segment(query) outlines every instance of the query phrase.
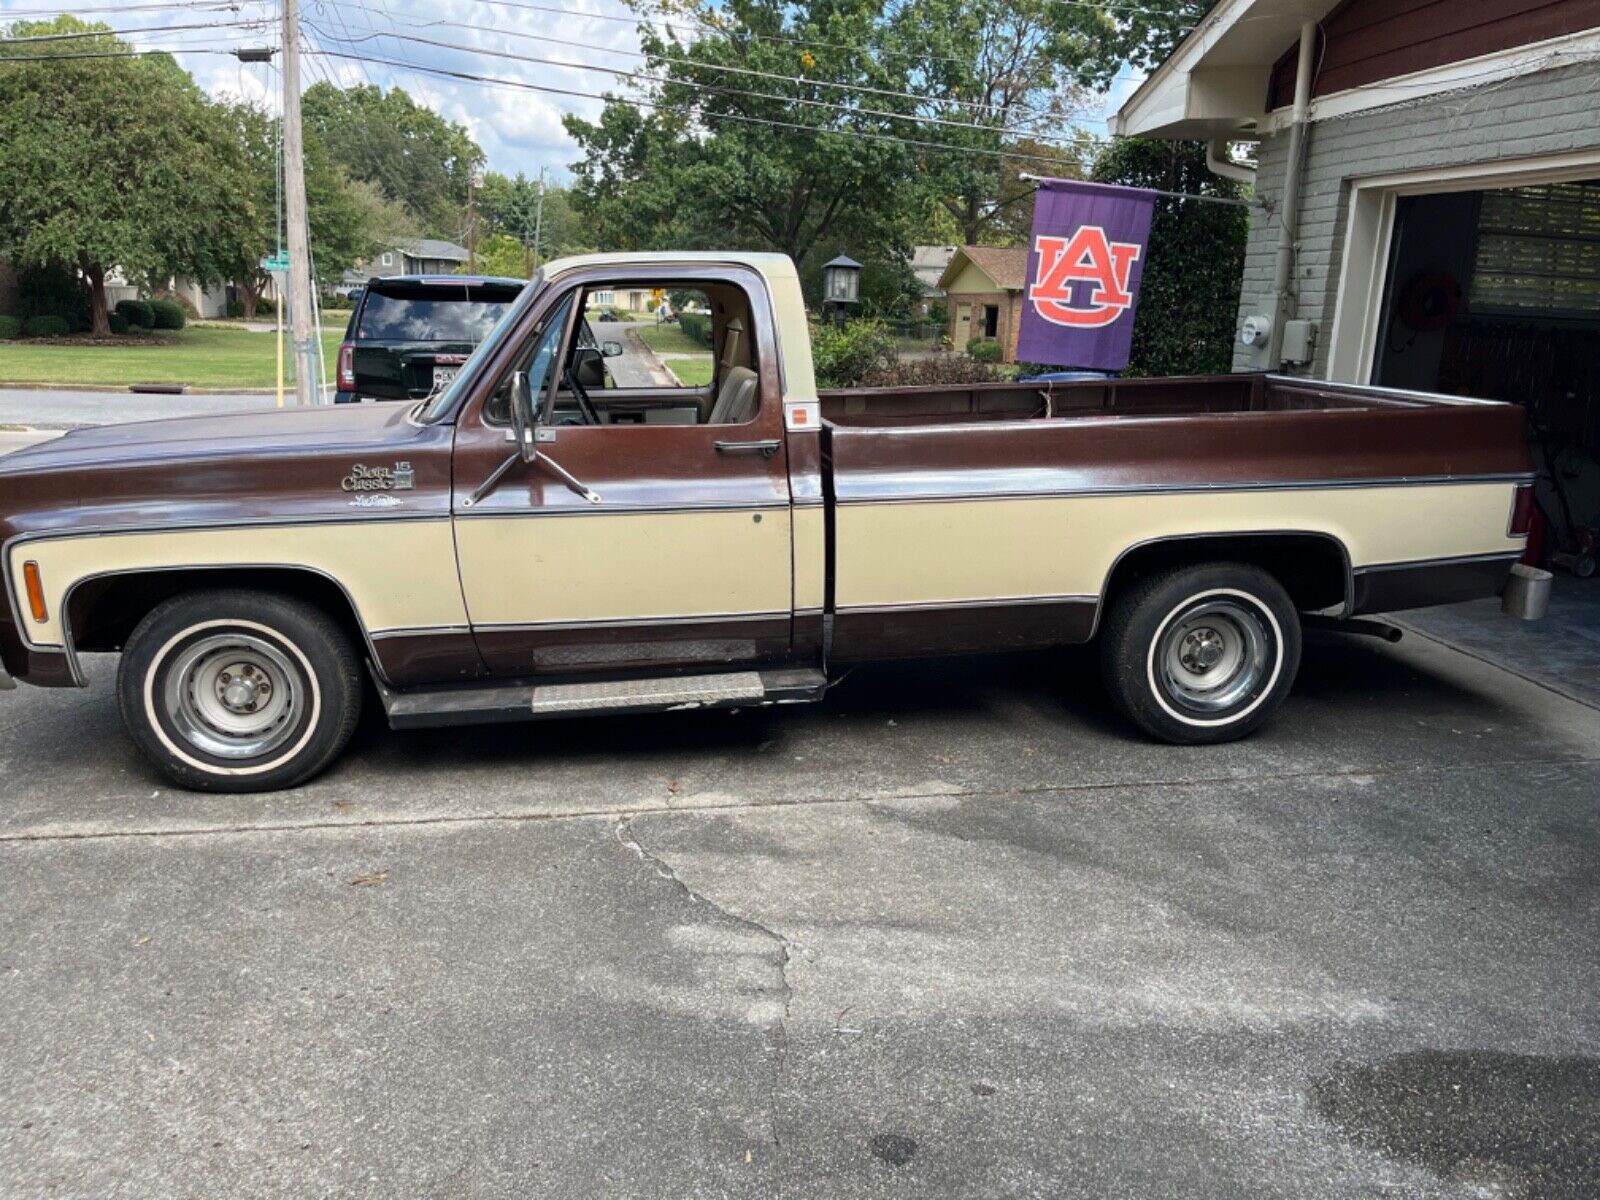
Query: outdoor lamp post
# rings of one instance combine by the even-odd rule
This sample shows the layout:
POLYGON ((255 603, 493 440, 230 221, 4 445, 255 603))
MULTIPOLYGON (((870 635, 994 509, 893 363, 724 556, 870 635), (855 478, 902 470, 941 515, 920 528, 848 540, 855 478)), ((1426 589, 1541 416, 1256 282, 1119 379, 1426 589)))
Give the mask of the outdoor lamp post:
POLYGON ((836 324, 841 330, 845 322, 847 309, 859 303, 859 288, 861 264, 842 254, 824 265, 824 307, 831 306, 834 313, 836 324))

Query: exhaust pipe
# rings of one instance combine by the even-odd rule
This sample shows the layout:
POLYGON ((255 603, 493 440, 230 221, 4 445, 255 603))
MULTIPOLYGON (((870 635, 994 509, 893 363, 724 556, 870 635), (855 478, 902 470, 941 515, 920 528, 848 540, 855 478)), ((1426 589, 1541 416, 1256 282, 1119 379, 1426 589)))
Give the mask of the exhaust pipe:
POLYGON ((1547 613, 1551 594, 1553 577, 1550 572, 1520 563, 1515 563, 1502 596, 1502 613, 1523 620, 1530 621, 1542 619, 1547 613))

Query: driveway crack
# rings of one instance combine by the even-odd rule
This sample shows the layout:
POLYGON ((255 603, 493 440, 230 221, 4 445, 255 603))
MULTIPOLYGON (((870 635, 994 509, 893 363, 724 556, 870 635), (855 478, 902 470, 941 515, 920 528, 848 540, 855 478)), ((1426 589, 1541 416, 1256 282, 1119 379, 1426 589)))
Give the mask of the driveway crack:
POLYGON ((775 1150, 781 1150, 783 1145, 779 1116, 779 1095, 787 1065, 789 1049, 788 1024, 792 1009, 793 989, 788 974, 792 944, 784 935, 754 919, 732 911, 688 885, 666 861, 643 845, 633 830, 635 816, 624 816, 615 823, 615 835, 619 843, 652 868, 657 877, 673 886, 692 904, 703 905, 723 920, 743 929, 753 932, 775 943, 776 951, 773 959, 781 1008, 778 1017, 768 1026, 768 1040, 773 1059, 773 1069, 768 1088, 768 1119, 770 1139, 775 1150))

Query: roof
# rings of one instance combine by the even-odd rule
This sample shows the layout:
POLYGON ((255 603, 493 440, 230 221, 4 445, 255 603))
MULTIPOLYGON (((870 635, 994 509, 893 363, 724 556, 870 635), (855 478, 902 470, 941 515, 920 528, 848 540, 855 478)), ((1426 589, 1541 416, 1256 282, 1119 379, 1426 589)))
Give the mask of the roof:
POLYGON ((939 290, 942 274, 957 250, 958 246, 918 245, 913 247, 909 265, 925 292, 939 290))
POLYGON ((526 286, 526 280, 508 277, 460 274, 404 274, 373 277, 365 281, 368 285, 393 283, 413 285, 468 285, 473 286, 486 285, 511 287, 519 290, 526 286))
POLYGON ((970 263, 990 278, 998 288, 1008 291, 1022 291, 1026 285, 1028 261, 1030 252, 1028 247, 1012 247, 964 246, 957 249, 939 279, 938 287, 947 289, 959 275, 966 264, 970 263))
POLYGON ((862 264, 844 254, 841 254, 824 264, 824 268, 842 267, 859 269, 862 264))
POLYGON ((397 248, 414 257, 428 259, 441 259, 453 261, 467 261, 471 255, 467 248, 445 240, 424 238, 403 240, 397 243, 397 248))

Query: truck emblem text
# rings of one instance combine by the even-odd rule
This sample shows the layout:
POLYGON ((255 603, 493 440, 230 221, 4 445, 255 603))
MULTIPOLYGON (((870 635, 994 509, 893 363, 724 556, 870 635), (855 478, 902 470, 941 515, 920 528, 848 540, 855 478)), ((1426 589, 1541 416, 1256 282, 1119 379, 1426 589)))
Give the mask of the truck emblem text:
POLYGON ((1081 225, 1070 238, 1042 235, 1036 238, 1037 270, 1028 295, 1040 317, 1055 324, 1080 328, 1101 328, 1113 323, 1134 304, 1129 287, 1130 272, 1142 249, 1138 243, 1111 242, 1101 226, 1081 225), (1088 307, 1073 305, 1072 287, 1078 283, 1095 285, 1088 298, 1088 307))
POLYGON ((365 492, 411 490, 415 488, 415 473, 409 461, 396 462, 394 467, 370 467, 360 463, 353 465, 350 473, 341 482, 340 487, 347 492, 365 492))

